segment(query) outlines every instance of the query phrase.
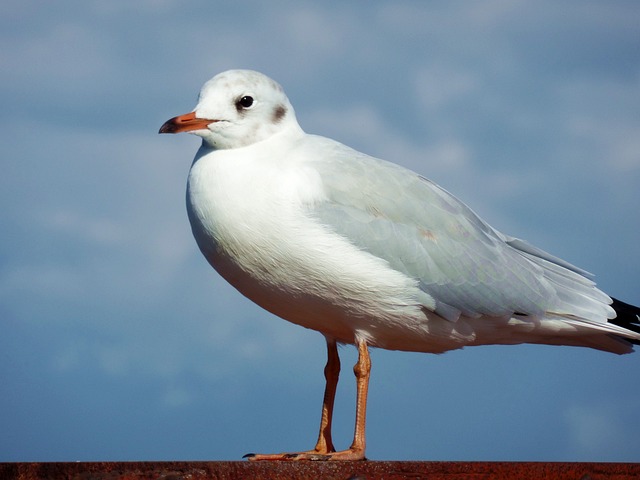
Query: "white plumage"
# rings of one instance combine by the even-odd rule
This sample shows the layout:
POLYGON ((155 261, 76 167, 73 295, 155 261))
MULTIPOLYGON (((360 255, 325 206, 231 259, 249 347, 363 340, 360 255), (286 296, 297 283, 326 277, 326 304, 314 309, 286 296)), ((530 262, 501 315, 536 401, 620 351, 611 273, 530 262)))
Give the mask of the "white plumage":
MULTIPOLYGON (((195 240, 211 265, 235 288, 262 307, 287 320, 322 333, 328 340, 330 361, 335 342, 358 344, 362 357, 367 347, 438 353, 470 345, 533 343, 585 346, 623 354, 632 351, 631 342, 639 342, 637 308, 621 303, 626 317, 617 319, 611 298, 597 288, 587 273, 520 240, 498 233, 452 195, 421 176, 399 166, 364 155, 330 139, 304 133, 297 122, 293 108, 279 84, 258 72, 237 70, 222 73, 205 84, 194 112, 167 121, 160 133, 188 131, 202 137, 203 143, 195 158, 188 179, 187 208, 195 240)), ((316 450, 291 457, 299 459, 315 455, 330 458, 352 458, 360 446, 364 456, 364 427, 362 423, 362 444, 335 455, 322 433, 316 450)), ((266 455, 251 458, 285 458, 266 455)))

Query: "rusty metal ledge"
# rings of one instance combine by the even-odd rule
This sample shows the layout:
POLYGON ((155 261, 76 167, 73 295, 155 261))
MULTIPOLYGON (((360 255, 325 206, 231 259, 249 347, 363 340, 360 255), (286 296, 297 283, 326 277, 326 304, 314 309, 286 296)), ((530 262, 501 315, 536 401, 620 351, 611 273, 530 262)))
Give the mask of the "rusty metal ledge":
POLYGON ((640 479, 640 463, 557 463, 535 462, 424 462, 402 461, 324 462, 239 462, 229 461, 199 462, 97 462, 53 463, 0 463, 0 479, 5 480, 69 480, 73 479, 84 480, 224 480, 240 479, 263 480, 307 480, 312 479, 335 480, 376 480, 425 479, 436 480, 475 479, 595 480, 604 479, 627 480, 640 479))

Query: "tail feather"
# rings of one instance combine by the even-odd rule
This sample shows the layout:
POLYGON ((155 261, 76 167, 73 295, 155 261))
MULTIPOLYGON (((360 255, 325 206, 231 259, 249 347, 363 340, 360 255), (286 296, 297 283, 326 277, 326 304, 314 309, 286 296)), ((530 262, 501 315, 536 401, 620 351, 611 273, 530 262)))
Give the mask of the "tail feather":
MULTIPOLYGON (((617 315, 615 319, 610 319, 609 322, 634 332, 640 335, 640 307, 628 304, 612 297, 613 302, 611 306, 615 311, 617 315)), ((640 345, 640 339, 635 339, 627 338, 625 339, 636 345, 640 345)))

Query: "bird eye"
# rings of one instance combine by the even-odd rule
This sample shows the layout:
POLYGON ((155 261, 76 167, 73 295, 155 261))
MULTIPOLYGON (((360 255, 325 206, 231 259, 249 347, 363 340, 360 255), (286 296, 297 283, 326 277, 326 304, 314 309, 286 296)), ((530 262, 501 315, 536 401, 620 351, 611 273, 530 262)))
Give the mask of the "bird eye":
POLYGON ((250 108, 253 104, 254 100, 252 96, 243 96, 238 100, 236 104, 238 107, 245 108, 245 109, 250 108))

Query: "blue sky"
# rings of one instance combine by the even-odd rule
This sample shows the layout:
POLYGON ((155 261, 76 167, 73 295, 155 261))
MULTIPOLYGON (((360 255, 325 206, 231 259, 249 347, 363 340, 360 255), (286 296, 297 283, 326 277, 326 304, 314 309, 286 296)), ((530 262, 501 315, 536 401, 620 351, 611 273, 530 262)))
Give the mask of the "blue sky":
MULTIPOLYGON (((0 461, 151 460, 237 460, 245 453, 307 449, 316 442, 326 349, 321 335, 284 322, 259 309, 226 284, 202 259, 191 236, 184 205, 185 179, 199 140, 191 136, 157 136, 158 127, 168 118, 191 110, 202 82, 228 68, 252 68, 268 74, 285 87, 305 131, 330 136, 367 153, 405 165, 436 181, 462 199, 497 229, 525 239, 596 274, 600 288, 627 302, 640 304, 640 36, 640 7, 636 1, 611 1, 357 2, 64 1, 52 3, 24 0, 0 5, 1 197, 0 276, 0 461)), ((438 356, 374 350, 368 425, 368 457, 375 459, 640 461, 640 353, 622 356, 566 346, 475 347, 438 356)), ((334 437, 338 447, 348 447, 352 435, 354 382, 349 368, 356 358, 353 347, 343 347, 343 374, 337 400, 334 437)))

